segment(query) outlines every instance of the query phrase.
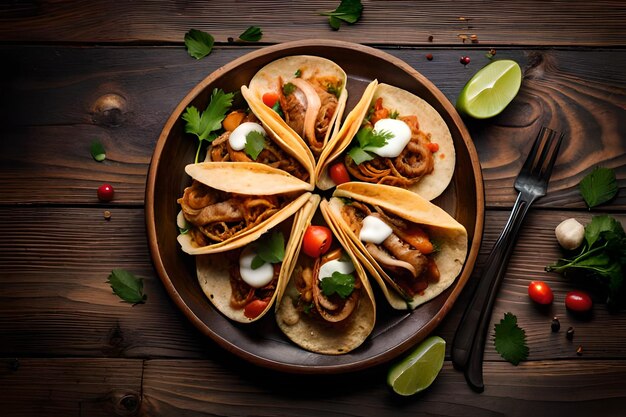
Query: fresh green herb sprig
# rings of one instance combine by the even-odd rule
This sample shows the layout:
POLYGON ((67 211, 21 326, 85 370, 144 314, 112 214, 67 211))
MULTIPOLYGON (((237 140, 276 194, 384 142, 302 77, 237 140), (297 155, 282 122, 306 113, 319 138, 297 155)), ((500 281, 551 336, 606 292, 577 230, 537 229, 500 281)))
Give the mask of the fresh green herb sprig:
POLYGON ((585 176, 579 185, 580 192, 588 207, 591 208, 609 201, 616 195, 619 189, 616 179, 615 173, 611 168, 596 167, 593 171, 585 176))
POLYGON ((198 163, 199 155, 203 141, 212 142, 217 136, 214 132, 222 128, 222 122, 231 106, 234 97, 234 93, 225 93, 222 89, 215 88, 212 93, 208 106, 204 112, 201 112, 194 106, 187 107, 181 118, 186 121, 185 130, 188 133, 194 134, 199 140, 198 146, 195 157, 195 163, 198 163))
POLYGON ((546 271, 559 273, 565 276, 583 276, 581 278, 594 279, 607 294, 607 306, 611 312, 626 309, 626 285, 624 285, 624 274, 626 270, 626 234, 620 222, 609 215, 594 216, 589 224, 585 228, 584 243, 581 250, 571 257, 560 259, 555 263, 546 267, 546 271))
POLYGON ((123 269, 114 269, 109 276, 107 281, 110 285, 114 293, 123 300, 129 303, 137 304, 146 302, 147 295, 143 293, 143 279, 137 278, 131 273, 123 269))
POLYGON ((323 277, 320 282, 320 286, 322 293, 326 296, 330 296, 336 293, 342 298, 346 298, 354 291, 355 279, 352 274, 343 274, 337 271, 336 271, 329 277, 323 277))
POLYGON ((333 11, 320 13, 319 15, 328 16, 330 25, 333 30, 339 30, 341 26, 342 21, 349 24, 355 24, 360 18, 363 10, 363 6, 360 0, 341 0, 339 6, 333 11))
POLYGON ((526 336, 525 331, 518 326, 517 322, 517 318, 513 313, 507 312, 501 321, 494 326, 495 333, 494 342, 496 350, 503 358, 514 365, 518 365, 520 361, 527 359, 529 352, 526 342, 526 336))
POLYGON ((267 234, 262 237, 255 246, 256 255, 251 262, 251 268, 254 270, 259 268, 266 263, 270 263, 273 264, 282 262, 285 255, 285 242, 283 234, 279 231, 275 231, 270 234, 267 234))
POLYGON ((259 155, 264 149, 266 144, 266 140, 264 135, 258 131, 252 131, 246 135, 246 141, 244 150, 255 162, 259 155))
POLYGON ((263 35, 262 30, 260 27, 254 26, 249 26, 240 36, 239 34, 239 39, 243 41, 251 42, 255 42, 259 41, 262 37, 263 35))
POLYGON ((213 36, 206 32, 194 29, 190 29, 184 36, 184 42, 189 55, 197 59, 203 58, 211 53, 214 44, 214 40, 213 36))
POLYGON ((357 132, 356 137, 358 144, 355 144, 348 152, 353 161, 358 165, 366 161, 373 160, 376 156, 371 154, 377 149, 386 145, 389 139, 390 139, 394 136, 391 132, 383 130, 375 132, 371 127, 363 127, 357 132))

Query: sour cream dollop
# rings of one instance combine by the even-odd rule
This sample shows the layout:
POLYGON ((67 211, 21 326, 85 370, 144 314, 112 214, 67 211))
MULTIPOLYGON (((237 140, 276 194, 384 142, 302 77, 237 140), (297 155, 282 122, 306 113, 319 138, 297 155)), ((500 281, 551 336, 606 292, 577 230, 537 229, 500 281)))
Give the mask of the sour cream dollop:
POLYGON ((320 269, 318 278, 320 281, 328 277, 331 277, 334 272, 338 272, 342 274, 351 274, 355 270, 354 266, 350 260, 335 259, 337 260, 332 260, 325 263, 320 267, 320 269))
POLYGON ((382 157, 388 157, 390 158, 397 157, 411 140, 411 128, 404 122, 397 119, 387 119, 382 119, 376 122, 373 128, 374 133, 385 131, 390 132, 393 136, 387 140, 387 144, 378 148, 372 148, 370 151, 382 157))
POLYGON ((240 275, 244 282, 254 288, 260 288, 265 286, 271 282, 274 275, 274 266, 269 263, 265 263, 257 269, 252 269, 251 265, 253 260, 257 255, 252 248, 248 247, 242 253, 239 259, 240 275))
POLYGON ((268 136, 265 130, 260 124, 252 122, 244 122, 232 131, 229 137, 229 144, 233 150, 240 151, 244 149, 246 144, 246 137, 250 132, 255 131, 260 133, 265 136, 268 136))
POLYGON ((392 231, 391 227, 387 225, 384 221, 375 216, 370 215, 365 217, 362 223, 362 227, 359 235, 359 239, 364 242, 370 242, 376 244, 380 244, 391 235, 392 231))

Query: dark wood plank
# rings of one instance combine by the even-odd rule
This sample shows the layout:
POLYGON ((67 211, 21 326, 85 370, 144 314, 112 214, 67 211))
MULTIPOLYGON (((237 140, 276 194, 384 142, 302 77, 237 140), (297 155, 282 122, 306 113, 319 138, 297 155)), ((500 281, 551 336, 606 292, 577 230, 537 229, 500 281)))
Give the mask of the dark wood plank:
POLYGON ((296 39, 327 38, 372 44, 428 44, 430 35, 436 45, 459 45, 473 34, 481 44, 508 45, 622 45, 626 33, 623 23, 626 6, 620 1, 585 2, 526 0, 496 4, 478 0, 459 2, 449 0, 436 2, 363 0, 364 10, 361 20, 353 26, 344 26, 338 31, 331 30, 326 17, 318 15, 323 11, 333 10, 340 2, 327 0, 289 3, 288 9, 285 2, 256 0, 234 5, 218 2, 189 1, 169 3, 147 0, 132 2, 83 1, 65 2, 43 1, 24 1, 10 2, 0 8, 0 39, 18 42, 139 42, 147 43, 168 42, 182 42, 184 34, 192 27, 212 33, 218 42, 226 42, 228 38, 236 38, 250 25, 262 26, 264 42, 282 42, 296 39))
POLYGON ((2 358, 0 362, 0 403, 3 415, 8 417, 39 416, 79 417, 84 416, 131 416, 141 404, 142 360, 102 359, 54 359, 2 358))
MULTIPOLYGON (((195 61, 181 48, 139 48, 3 47, 2 53, 12 65, 3 68, 0 101, 0 203, 40 203, 97 204, 95 190, 103 182, 110 182, 117 190, 115 204, 143 204, 147 169, 156 140, 170 112, 194 85, 215 69, 253 49, 217 48, 207 60, 195 61), (100 140, 107 149, 107 161, 98 164, 89 156, 89 147, 93 140, 100 140)), ((577 191, 577 182, 597 164, 615 168, 621 189, 626 185, 626 139, 626 52, 619 50, 537 50, 533 51, 499 50, 496 57, 516 59, 525 69, 525 79, 519 95, 501 115, 487 122, 467 121, 481 160, 485 181, 487 206, 492 207, 510 207, 516 196, 512 185, 540 125, 545 124, 568 135, 553 175, 549 195, 536 204, 546 207, 584 208, 584 204, 577 191)), ((387 49, 393 54, 404 60, 433 81, 452 102, 470 76, 487 62, 483 51, 415 49, 387 49), (467 68, 459 64, 458 56, 469 53, 473 61, 467 68), (426 50, 434 54, 434 61, 425 60, 426 50)), ((622 191, 611 207, 615 210, 626 208, 626 196, 622 191)))
POLYGON ((455 371, 447 362, 431 388, 413 397, 398 397, 385 385, 387 366, 351 375, 308 377, 277 374, 249 368, 233 372, 220 365, 205 361, 192 361, 152 360, 145 363, 142 410, 149 415, 265 415, 269 416, 290 415, 312 416, 327 415, 372 416, 412 416, 419 415, 458 416, 462 415, 481 416, 505 415, 510 416, 525 416, 532 411, 532 416, 550 416, 554 415, 583 416, 594 415, 600 407, 604 416, 621 416, 626 392, 623 381, 626 376, 626 363, 622 361, 584 361, 586 366, 580 367, 581 360, 534 362, 514 367, 510 364, 489 362, 485 364, 485 392, 479 395, 471 391, 465 383, 462 373, 455 371))
MULTIPOLYGON (((111 221, 104 220, 101 209, 89 208, 27 207, 16 208, 1 207, 0 212, 0 304, 0 332, 3 342, 0 346, 0 356, 52 356, 124 357, 222 358, 225 352, 193 327, 171 301, 150 264, 142 210, 113 208, 111 221), (113 295, 106 279, 113 268, 124 268, 143 278, 148 300, 144 305, 130 306, 113 295)), ((577 286, 557 275, 542 270, 561 255, 552 231, 560 221, 572 215, 585 222, 590 218, 590 213, 540 210, 531 212, 523 228, 495 307, 491 325, 500 320, 505 312, 513 312, 527 333, 531 360, 575 358, 577 345, 583 345, 585 358, 626 358, 623 343, 626 336, 626 314, 610 315, 599 296, 590 319, 579 319, 567 313, 563 301, 566 293, 577 286), (527 285, 533 278, 549 282, 555 293, 555 303, 549 309, 537 309, 527 296, 527 285), (561 317, 561 333, 550 333, 550 322, 554 315, 561 317), (576 327, 576 338, 570 342, 564 336, 568 326, 576 327)), ((481 264, 508 217, 508 211, 487 211, 484 241, 473 282, 478 279, 481 264)), ((453 309, 435 332, 450 343, 470 293, 464 291, 453 309)), ((495 361, 501 360, 490 342, 486 348, 486 358, 495 361)), ((626 216, 618 215, 619 219, 626 225, 626 216)))

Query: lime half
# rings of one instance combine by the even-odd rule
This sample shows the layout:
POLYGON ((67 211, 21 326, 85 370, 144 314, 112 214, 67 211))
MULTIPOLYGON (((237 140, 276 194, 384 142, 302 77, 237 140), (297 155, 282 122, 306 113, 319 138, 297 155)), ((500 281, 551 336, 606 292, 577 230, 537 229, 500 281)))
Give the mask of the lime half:
POLYGON ((387 382, 390 387, 398 394, 406 396, 412 395, 429 387, 438 375, 443 365, 445 354, 445 340, 437 336, 431 336, 423 341, 407 356, 392 365, 388 373, 387 382))
POLYGON ((517 94, 521 85, 522 75, 521 69, 515 61, 509 60, 498 60, 487 65, 478 71, 466 84, 461 91, 456 103, 456 108, 461 113, 477 119, 484 119, 492 117, 502 112, 517 94))

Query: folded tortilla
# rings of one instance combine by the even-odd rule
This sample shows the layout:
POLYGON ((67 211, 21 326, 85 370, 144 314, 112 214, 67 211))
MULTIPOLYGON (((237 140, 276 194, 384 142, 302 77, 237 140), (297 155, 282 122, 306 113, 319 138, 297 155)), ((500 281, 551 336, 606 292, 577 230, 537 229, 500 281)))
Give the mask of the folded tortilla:
POLYGON ((317 195, 312 195, 296 216, 294 227, 299 233, 298 238, 294 239, 290 251, 292 261, 289 267, 289 277, 283 281, 278 293, 276 305, 276 320, 279 327, 288 338, 298 345, 310 351, 323 354, 334 355, 344 354, 355 349, 365 341, 373 329, 376 318, 376 309, 373 292, 364 270, 342 234, 327 219, 328 214, 324 207, 326 202, 321 202, 321 216, 315 214, 321 198, 317 195), (315 260, 300 251, 305 230, 310 224, 327 225, 333 233, 334 245, 323 257, 332 255, 336 249, 342 250, 343 256, 348 255, 354 266, 355 290, 343 301, 327 297, 335 304, 341 305, 337 312, 325 310, 323 295, 314 293, 319 290, 319 279, 315 275, 317 268, 312 265, 319 265, 320 260, 315 260), (302 287, 304 268, 313 271, 312 278, 315 287, 302 287))
MULTIPOLYGON (((429 142, 439 148, 434 153, 429 146, 428 151, 432 153, 432 171, 426 175, 404 176, 401 180, 407 183, 401 187, 406 188, 428 200, 436 198, 447 188, 453 176, 456 158, 454 145, 450 131, 442 116, 429 104, 421 98, 405 90, 374 80, 369 84, 360 100, 346 118, 339 131, 331 140, 320 157, 315 173, 317 186, 324 191, 335 186, 328 173, 328 169, 333 163, 344 162, 348 167, 351 160, 346 154, 351 144, 355 143, 355 136, 380 98, 385 109, 389 110, 391 118, 400 119, 417 116, 417 128, 421 135, 420 143, 429 142)), ((422 163, 418 154, 413 154, 410 158, 416 158, 417 163, 412 160, 404 161, 392 158, 391 176, 384 179, 371 178, 371 182, 380 182, 390 184, 399 177, 397 165, 406 165, 407 171, 422 163)))
POLYGON ((439 295, 452 284, 462 269, 468 251, 468 238, 466 229, 444 210, 412 192, 401 188, 377 184, 352 182, 338 185, 329 203, 330 220, 349 238, 351 246, 370 274, 375 278, 389 303, 394 309, 413 309, 439 295), (360 240, 359 233, 362 223, 358 224, 361 220, 350 217, 349 212, 358 212, 363 205, 375 213, 382 213, 382 219, 398 219, 403 226, 397 226, 404 232, 410 232, 412 228, 419 228, 425 231, 437 249, 431 254, 416 253, 401 235, 402 248, 392 249, 388 240, 372 247, 360 240), (416 284, 426 287, 411 295, 399 280, 398 269, 392 264, 401 263, 394 251, 421 262, 420 256, 426 256, 426 262, 434 262, 439 275, 438 279, 434 279, 427 268, 405 283, 416 284), (348 207, 354 203, 353 209, 348 207))

